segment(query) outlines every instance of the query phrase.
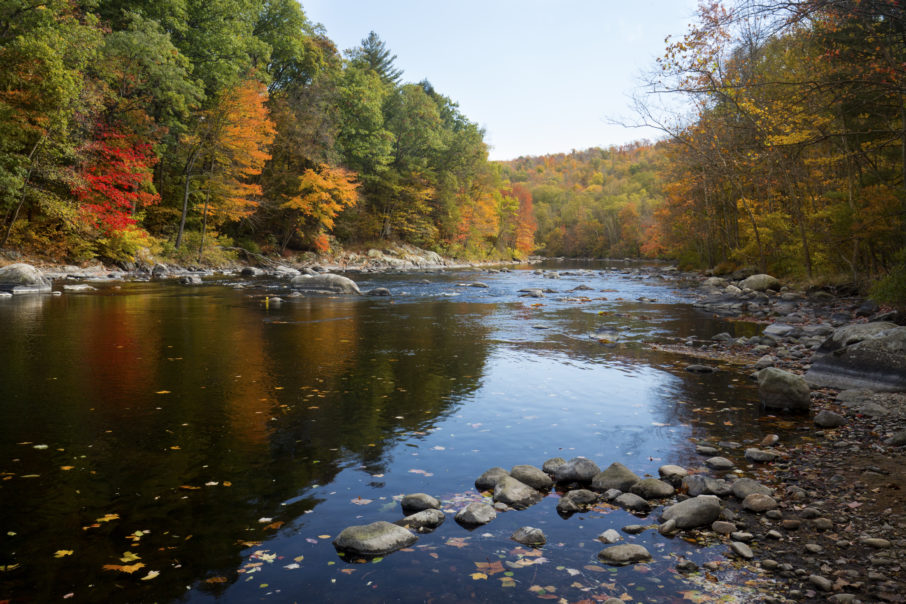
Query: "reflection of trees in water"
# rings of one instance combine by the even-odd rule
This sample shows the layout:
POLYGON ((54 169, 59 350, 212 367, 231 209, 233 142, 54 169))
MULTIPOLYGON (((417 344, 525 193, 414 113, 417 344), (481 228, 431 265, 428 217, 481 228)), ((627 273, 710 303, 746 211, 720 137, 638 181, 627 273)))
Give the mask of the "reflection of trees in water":
POLYGON ((21 352, 0 368, 0 460, 21 459, 14 472, 41 476, 26 483, 20 478, 0 483, 3 533, 17 533, 0 552, 0 564, 23 564, 10 581, 9 596, 40 600, 56 598, 78 586, 94 584, 93 599, 137 600, 177 598, 186 586, 212 573, 233 576, 247 545, 274 533, 257 520, 264 514, 289 523, 321 503, 305 494, 312 484, 329 484, 343 467, 356 462, 379 472, 397 436, 427 430, 465 395, 477 390, 488 353, 487 328, 480 320, 494 308, 441 302, 405 306, 404 313, 383 301, 318 299, 289 301, 277 312, 267 312, 243 294, 212 289, 196 295, 178 295, 90 296, 69 299, 62 310, 45 305, 0 335, 0 346, 21 352), (118 563, 123 551, 135 549, 149 569, 167 569, 167 582, 122 581, 101 566, 118 563), (51 568, 34 562, 63 547, 80 553, 51 568), (48 452, 14 444, 24 441, 49 444, 48 452), (137 529, 151 531, 134 544, 125 538, 137 529), (96 524, 96 518, 113 513, 119 520, 96 524))

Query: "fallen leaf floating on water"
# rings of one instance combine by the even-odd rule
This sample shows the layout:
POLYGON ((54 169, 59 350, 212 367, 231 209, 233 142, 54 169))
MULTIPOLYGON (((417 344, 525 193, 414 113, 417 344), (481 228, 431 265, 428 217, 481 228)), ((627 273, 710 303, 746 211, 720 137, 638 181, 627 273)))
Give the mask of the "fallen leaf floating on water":
POLYGON ((457 537, 451 538, 446 541, 445 544, 453 547, 462 548, 468 546, 468 538, 457 537))
POLYGON ((318 535, 318 538, 323 539, 330 539, 331 536, 327 534, 321 534, 323 535, 318 535))
POLYGON ((159 571, 152 571, 154 570, 147 572, 147 575, 141 578, 142 581, 146 581, 151 580, 155 578, 160 574, 159 571))
POLYGON ((74 552, 74 550, 59 550, 55 552, 54 557, 57 558, 61 558, 67 556, 71 556, 74 552))
POLYGON ((118 514, 107 514, 100 518, 95 519, 99 523, 103 522, 107 522, 118 519, 120 518, 118 514))
POLYGON ((73 466, 61 466, 60 469, 64 471, 68 471, 73 469, 75 467, 73 466))
POLYGON ((170 394, 171 392, 167 390, 161 390, 159 391, 158 391, 154 394, 170 394))
POLYGON ((412 473, 419 474, 424 476, 429 477, 433 476, 433 473, 428 472, 424 470, 418 469, 410 469, 409 472, 412 473))
POLYGON ((103 569, 106 570, 117 571, 126 573, 131 574, 146 566, 141 562, 131 565, 120 565, 108 564, 103 566, 103 569))
POLYGON ((126 551, 120 559, 122 562, 127 563, 136 561, 140 559, 140 557, 132 552, 126 551))
POLYGON ((470 576, 473 580, 487 580, 489 576, 484 573, 478 572, 477 572, 470 574, 470 576))
POLYGON ((204 581, 207 583, 212 584, 228 583, 228 579, 225 577, 220 576, 216 576, 214 577, 210 577, 204 581))
POLYGON ((43 450, 48 449, 48 445, 44 444, 36 444, 38 445, 34 445, 33 448, 39 450, 43 450))
POLYGON ((365 505, 369 504, 373 502, 373 500, 369 499, 365 499, 359 496, 351 500, 352 503, 356 505, 365 505))
POLYGON ((283 521, 277 521, 262 527, 266 530, 276 530, 283 526, 286 523, 283 521))

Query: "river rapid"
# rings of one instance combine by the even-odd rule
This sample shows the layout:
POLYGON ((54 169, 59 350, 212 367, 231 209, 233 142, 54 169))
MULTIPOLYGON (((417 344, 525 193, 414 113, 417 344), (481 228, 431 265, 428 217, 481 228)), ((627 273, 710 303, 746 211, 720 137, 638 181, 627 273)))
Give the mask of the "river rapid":
POLYGON ((696 444, 721 442, 745 474, 744 446, 775 432, 788 442, 797 439, 794 425, 763 414, 750 376, 728 365, 707 376, 685 370, 694 360, 664 351, 666 345, 710 338, 720 332, 749 336, 760 332, 757 325, 720 319, 694 308, 681 274, 655 266, 590 262, 519 267, 508 271, 463 270, 350 275, 362 289, 388 288, 391 297, 291 296, 287 281, 221 276, 188 287, 172 281, 94 283, 98 291, 0 300, 0 596, 14 602, 263 601, 448 602, 545 599, 667 602, 722 597, 745 600, 745 592, 724 590, 723 583, 745 584, 747 570, 731 567, 720 581, 682 575, 674 568, 681 556, 700 564, 726 557, 726 548, 646 531, 636 536, 621 532, 624 525, 655 525, 660 507, 641 517, 607 505, 565 518, 556 514, 557 491, 525 511, 508 511, 471 532, 453 522, 453 514, 470 502, 486 500, 473 484, 491 466, 542 465, 548 458, 586 456, 603 468, 617 460, 639 475, 656 475, 659 465, 702 466, 696 444), (401 519, 400 497, 422 491, 440 499, 448 520, 409 548, 368 562, 339 556, 330 542, 348 525, 401 519), (653 553, 652 563, 617 568, 598 562, 599 534, 610 528, 653 553), (522 526, 542 528, 548 541, 535 551, 509 539, 522 526), (524 289, 546 289, 541 297, 524 297, 524 289))

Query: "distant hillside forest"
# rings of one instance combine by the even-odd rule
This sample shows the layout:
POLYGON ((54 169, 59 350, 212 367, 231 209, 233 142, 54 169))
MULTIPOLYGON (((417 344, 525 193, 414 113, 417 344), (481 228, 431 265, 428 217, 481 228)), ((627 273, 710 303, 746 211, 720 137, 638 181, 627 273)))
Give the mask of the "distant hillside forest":
POLYGON ((635 104, 640 124, 660 129, 663 141, 491 163, 483 131, 428 81, 406 82, 387 44, 371 31, 356 48, 340 51, 296 0, 11 0, 0 3, 0 246, 53 259, 133 261, 157 255, 183 262, 218 262, 237 249, 274 254, 329 251, 401 241, 462 258, 521 258, 534 251, 550 255, 672 258, 689 267, 747 266, 804 280, 843 280, 863 288, 880 280, 875 292, 880 299, 906 299, 906 37, 906 8, 897 0, 790 0, 757 4, 743 0, 704 3, 685 36, 668 40, 635 104))

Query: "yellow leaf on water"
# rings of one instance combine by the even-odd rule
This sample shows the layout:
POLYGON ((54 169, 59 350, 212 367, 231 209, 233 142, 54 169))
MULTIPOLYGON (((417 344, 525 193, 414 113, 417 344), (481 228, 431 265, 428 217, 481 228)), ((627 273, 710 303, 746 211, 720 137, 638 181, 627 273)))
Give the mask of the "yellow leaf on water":
POLYGON ((120 518, 118 514, 107 514, 102 517, 95 520, 98 522, 107 522, 118 519, 120 518))
POLYGON ((61 466, 60 470, 67 471, 71 470, 75 467, 73 466, 61 466))
POLYGON ((108 564, 103 566, 103 570, 109 570, 123 572, 129 574, 131 574, 145 566, 144 564, 140 562, 132 565, 120 565, 108 564))
POLYGON ((159 390, 161 391, 157 391, 156 394, 170 394, 170 391, 166 390, 159 390))
POLYGON ((329 539, 331 535, 325 534, 321 535, 318 535, 318 538, 323 539, 329 539))
POLYGON ((132 552, 126 550, 120 560, 125 563, 133 562, 140 559, 140 557, 132 552))
POLYGON ((488 575, 484 573, 478 572, 474 572, 476 573, 471 573, 470 576, 473 580, 484 580, 488 579, 488 575))
POLYGON ((153 570, 148 572, 146 576, 142 577, 141 580, 146 581, 151 580, 155 578, 160 574, 159 571, 153 571, 153 570))
POLYGON ((205 580, 206 583, 214 584, 219 583, 225 583, 229 581, 226 577, 218 576, 214 576, 216 577, 211 577, 205 580))
POLYGON ((233 484, 229 481, 225 481, 221 484, 225 487, 231 487, 232 485, 233 484))
POLYGON ((54 557, 59 558, 72 555, 75 552, 72 550, 59 550, 55 552, 54 557))

